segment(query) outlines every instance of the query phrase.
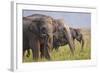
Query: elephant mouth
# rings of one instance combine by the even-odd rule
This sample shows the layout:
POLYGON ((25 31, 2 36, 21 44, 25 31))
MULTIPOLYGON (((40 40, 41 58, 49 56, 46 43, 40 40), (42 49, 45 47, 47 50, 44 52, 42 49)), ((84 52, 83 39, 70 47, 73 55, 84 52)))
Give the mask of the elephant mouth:
POLYGON ((48 34, 44 34, 44 33, 40 35, 40 38, 47 38, 48 36, 48 34))

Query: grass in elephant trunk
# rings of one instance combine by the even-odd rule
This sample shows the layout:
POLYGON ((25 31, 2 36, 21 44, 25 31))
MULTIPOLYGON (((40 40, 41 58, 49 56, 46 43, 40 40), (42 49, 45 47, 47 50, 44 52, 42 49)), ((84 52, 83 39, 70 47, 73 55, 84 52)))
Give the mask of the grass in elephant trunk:
MULTIPOLYGON (((69 60, 73 61, 74 60, 86 60, 91 59, 91 37, 90 30, 85 30, 87 29, 83 30, 82 31, 82 32, 84 36, 85 44, 84 45, 83 52, 80 52, 81 48, 81 46, 79 42, 75 40, 75 51, 74 56, 72 55, 70 49, 68 45, 63 46, 59 47, 58 51, 55 50, 55 49, 50 53, 51 57, 51 61, 62 61, 67 60, 65 61, 69 60)), ((34 62, 33 58, 32 57, 32 52, 30 49, 30 56, 28 57, 24 57, 23 63, 24 61, 24 63, 29 62, 34 62)), ((41 59, 39 59, 39 62, 43 61, 41 62, 49 61, 44 58, 41 59)), ((27 52, 26 50, 26 52, 25 55, 27 52)))

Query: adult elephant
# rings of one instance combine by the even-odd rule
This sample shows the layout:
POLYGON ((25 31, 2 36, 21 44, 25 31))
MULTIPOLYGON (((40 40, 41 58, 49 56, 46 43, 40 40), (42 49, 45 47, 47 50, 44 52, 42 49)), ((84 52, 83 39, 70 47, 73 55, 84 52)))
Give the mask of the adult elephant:
POLYGON ((57 31, 55 33, 54 31, 53 40, 53 48, 58 49, 60 45, 64 45, 65 43, 63 42, 66 42, 69 46, 72 54, 74 55, 74 48, 75 48, 73 43, 73 39, 71 33, 69 32, 71 32, 69 27, 68 24, 67 24, 63 21, 65 20, 59 19, 56 20, 57 27, 57 31), (63 38, 64 38, 64 39, 63 40, 63 38))
MULTIPOLYGON (((66 37, 67 35, 65 30, 62 31, 61 29, 59 33, 59 30, 57 34, 56 32, 54 36, 53 46, 54 44, 53 48, 57 50, 59 50, 57 49, 61 46, 65 46, 64 45, 68 44, 68 39, 66 39, 66 37), (60 33, 61 32, 63 33, 60 33)), ((80 29, 70 28, 68 29, 70 29, 70 33, 73 40, 73 45, 75 49, 75 39, 80 42, 81 46, 81 51, 83 51, 84 41, 82 33, 81 34, 80 29)))
POLYGON ((39 56, 39 51, 41 55, 42 54, 46 59, 50 60, 50 55, 48 50, 50 45, 51 47, 52 45, 53 39, 52 41, 53 36, 53 32, 52 28, 53 30, 52 22, 53 22, 51 17, 39 14, 35 14, 30 16, 24 17, 23 18, 23 57, 25 52, 27 49, 29 54, 30 53, 29 50, 31 47, 32 51, 34 61, 35 60, 39 60, 37 59, 41 56, 39 56))

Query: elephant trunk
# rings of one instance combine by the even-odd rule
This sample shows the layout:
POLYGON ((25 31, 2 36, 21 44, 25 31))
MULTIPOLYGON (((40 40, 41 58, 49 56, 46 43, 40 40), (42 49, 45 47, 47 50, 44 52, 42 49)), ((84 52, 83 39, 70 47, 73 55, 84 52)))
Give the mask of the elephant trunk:
MULTIPOLYGON (((72 37, 73 36, 69 35, 67 36, 70 49, 72 54, 74 55, 74 46, 73 42, 72 37)), ((69 34, 68 32, 67 34, 69 34)))
POLYGON ((66 24, 64 25, 66 29, 66 36, 70 49, 72 54, 74 55, 74 46, 72 37, 70 31, 69 26, 67 26, 66 24))
POLYGON ((50 60, 50 57, 48 44, 48 38, 47 35, 44 39, 44 52, 43 50, 45 58, 49 60, 50 60))

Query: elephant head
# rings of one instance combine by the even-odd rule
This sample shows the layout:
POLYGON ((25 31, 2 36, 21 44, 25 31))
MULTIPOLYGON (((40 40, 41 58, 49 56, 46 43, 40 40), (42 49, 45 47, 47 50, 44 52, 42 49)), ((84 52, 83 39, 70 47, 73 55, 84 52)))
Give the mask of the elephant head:
POLYGON ((46 36, 50 36, 52 32, 51 28, 52 29, 53 28, 52 25, 52 18, 48 16, 39 14, 36 14, 32 15, 27 17, 27 18, 32 21, 32 22, 29 27, 29 30, 34 33, 39 35, 37 36, 41 38, 43 37, 44 38, 46 36))

